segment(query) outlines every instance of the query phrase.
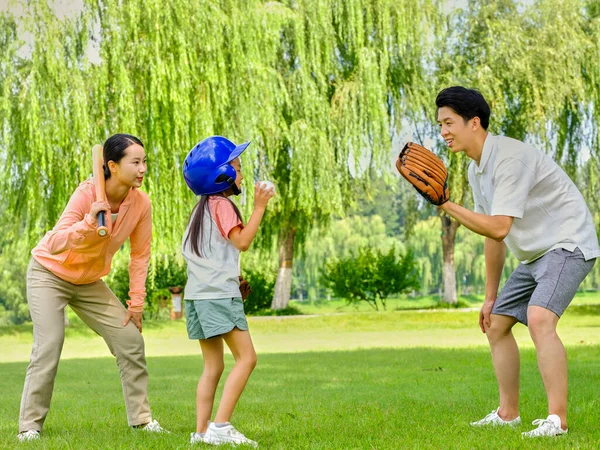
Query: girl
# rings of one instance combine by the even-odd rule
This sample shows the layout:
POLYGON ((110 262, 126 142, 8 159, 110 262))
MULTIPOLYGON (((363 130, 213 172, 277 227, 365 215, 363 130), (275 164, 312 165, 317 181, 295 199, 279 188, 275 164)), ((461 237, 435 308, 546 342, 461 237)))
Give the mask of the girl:
POLYGON ((184 163, 184 177, 191 190, 201 198, 194 209, 183 239, 183 255, 187 262, 188 279, 184 293, 188 338, 199 340, 204 361, 204 369, 198 384, 196 401, 197 411, 196 433, 191 433, 191 444, 201 442, 218 445, 225 443, 258 445, 255 441, 249 439, 235 429, 229 422, 236 404, 256 364, 256 355, 249 332, 240 291, 239 270, 239 252, 248 249, 256 234, 269 200, 274 194, 273 189, 261 189, 260 184, 256 183, 254 197, 254 210, 247 224, 243 226, 239 209, 227 198, 240 193, 243 179, 239 158, 250 142, 237 146, 223 137, 215 136, 203 140, 190 151, 184 163), (224 368, 223 341, 227 344, 235 360, 235 364, 225 383, 223 394, 214 421, 210 422, 216 389, 224 368))
POLYGON ((151 204, 147 195, 138 189, 141 185, 146 171, 146 158, 142 142, 134 136, 118 133, 106 141, 103 148, 106 202, 97 200, 93 180, 89 178, 77 188, 53 230, 47 233, 33 250, 27 274, 28 303, 33 324, 34 340, 30 363, 26 375, 20 411, 18 440, 22 441, 38 439, 50 406, 55 377, 64 339, 64 310, 67 305, 91 328, 105 340, 119 367, 129 425, 153 432, 165 431, 152 419, 147 397, 148 377, 142 335, 142 318, 152 230, 151 204), (109 273, 113 256, 129 237, 131 242, 130 283, 130 298, 127 311, 101 278, 109 273), (97 214, 101 211, 110 212, 105 219, 110 234, 102 238, 97 235, 97 214))

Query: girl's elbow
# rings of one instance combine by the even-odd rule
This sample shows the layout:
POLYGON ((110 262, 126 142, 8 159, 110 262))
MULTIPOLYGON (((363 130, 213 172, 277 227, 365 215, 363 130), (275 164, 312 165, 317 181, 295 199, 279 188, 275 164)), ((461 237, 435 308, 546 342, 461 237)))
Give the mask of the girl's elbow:
POLYGON ((250 245, 248 244, 250 243, 241 242, 237 242, 239 243, 234 243, 234 245, 238 251, 244 252, 247 251, 250 245))

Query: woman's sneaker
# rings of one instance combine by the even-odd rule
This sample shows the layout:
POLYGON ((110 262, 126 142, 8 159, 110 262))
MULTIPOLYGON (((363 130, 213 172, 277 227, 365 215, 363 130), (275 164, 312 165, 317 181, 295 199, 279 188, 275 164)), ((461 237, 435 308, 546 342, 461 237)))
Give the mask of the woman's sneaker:
POLYGON ((485 426, 508 426, 515 427, 521 424, 520 416, 510 421, 506 421, 501 418, 498 414, 499 408, 490 413, 481 420, 469 423, 472 426, 478 427, 485 426))
POLYGON ((143 426, 137 427, 136 428, 140 429, 147 432, 154 433, 165 433, 169 434, 170 433, 166 429, 162 428, 157 420, 150 420, 152 421, 143 426))
POLYGON ((531 431, 522 433, 522 437, 551 437, 565 434, 569 431, 561 429, 561 421, 559 416, 553 414, 544 419, 537 419, 532 422, 533 425, 538 425, 538 427, 531 431))
POLYGON ((36 430, 27 430, 29 431, 19 433, 17 436, 18 440, 21 442, 31 441, 36 440, 40 438, 40 432, 36 430))
POLYGON ((221 427, 216 426, 214 422, 210 422, 206 432, 205 433, 203 438, 205 443, 216 445, 227 444, 239 445, 242 444, 250 445, 256 449, 258 446, 257 442, 247 438, 233 427, 230 423, 221 427))

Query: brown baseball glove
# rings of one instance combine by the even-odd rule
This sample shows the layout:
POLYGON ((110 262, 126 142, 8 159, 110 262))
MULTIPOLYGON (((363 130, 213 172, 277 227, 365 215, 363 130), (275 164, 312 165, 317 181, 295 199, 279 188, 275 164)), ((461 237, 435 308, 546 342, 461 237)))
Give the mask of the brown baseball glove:
POLYGON ((412 142, 408 142, 404 147, 400 154, 396 163, 396 167, 402 176, 411 183, 416 190, 430 203, 438 206, 441 205, 449 200, 448 177, 448 172, 442 160, 429 150, 422 146, 412 142))
POLYGON ((243 301, 245 301, 252 291, 248 281, 244 279, 240 276, 239 278, 240 282, 240 291, 242 298, 243 301))

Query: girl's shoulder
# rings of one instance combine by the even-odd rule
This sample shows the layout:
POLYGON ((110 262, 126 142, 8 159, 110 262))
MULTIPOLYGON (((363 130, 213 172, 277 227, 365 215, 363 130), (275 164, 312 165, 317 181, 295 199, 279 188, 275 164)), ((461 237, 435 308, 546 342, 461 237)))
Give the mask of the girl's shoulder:
POLYGON ((211 195, 208 199, 208 203, 211 209, 228 210, 234 211, 234 207, 231 201, 225 197, 219 196, 215 196, 211 195))
POLYGON ((211 216, 219 228, 224 237, 228 236, 230 230, 234 227, 242 224, 242 223, 234 205, 229 199, 219 196, 210 196, 208 200, 208 204, 211 216))

